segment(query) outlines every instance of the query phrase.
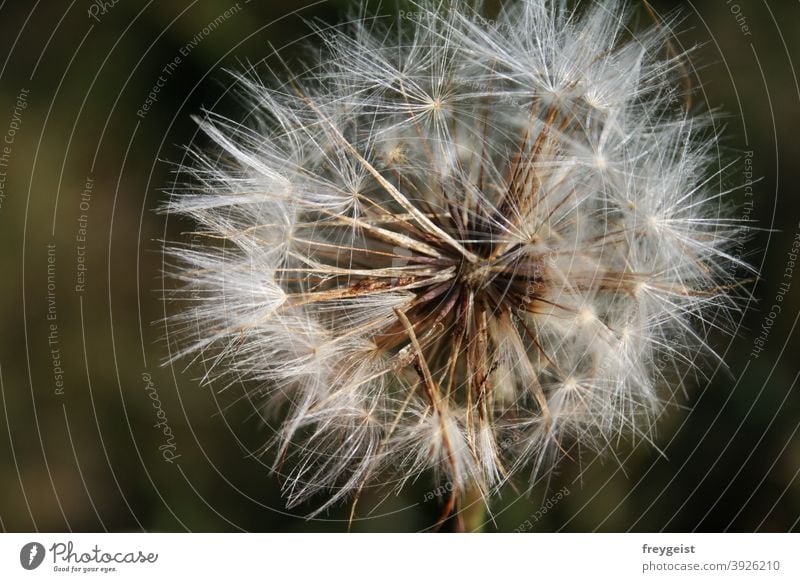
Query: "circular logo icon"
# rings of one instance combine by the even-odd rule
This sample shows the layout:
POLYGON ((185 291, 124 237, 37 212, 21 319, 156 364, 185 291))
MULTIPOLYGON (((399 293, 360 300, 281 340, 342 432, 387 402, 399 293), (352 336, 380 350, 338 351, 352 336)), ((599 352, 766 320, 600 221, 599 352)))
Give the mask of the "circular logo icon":
POLYGON ((23 546, 20 552, 20 562, 23 568, 27 570, 32 570, 41 565, 45 557, 45 549, 43 545, 37 542, 29 542, 23 546))

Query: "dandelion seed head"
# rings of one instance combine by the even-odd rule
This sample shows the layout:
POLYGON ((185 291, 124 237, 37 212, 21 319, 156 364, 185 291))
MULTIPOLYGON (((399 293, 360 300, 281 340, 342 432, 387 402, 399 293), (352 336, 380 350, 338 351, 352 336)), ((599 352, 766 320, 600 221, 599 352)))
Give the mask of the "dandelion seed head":
POLYGON ((726 216, 710 116, 689 112, 673 96, 685 73, 686 53, 675 55, 666 38, 670 22, 631 32, 628 12, 621 2, 589 4, 577 10, 563 0, 526 0, 508 5, 490 22, 473 3, 420 1, 418 19, 389 22, 359 18, 352 25, 318 35, 323 48, 317 62, 299 75, 265 82, 253 73, 235 75, 236 84, 252 107, 251 126, 210 113, 198 121, 217 152, 194 152, 186 187, 173 195, 166 209, 196 222, 195 242, 169 247, 186 307, 169 322, 179 345, 176 355, 202 361, 207 381, 253 382, 265 406, 281 418, 270 444, 290 507, 325 493, 319 512, 378 483, 400 488, 427 474, 450 484, 454 497, 475 488, 487 498, 509 479, 527 469, 532 483, 576 447, 606 452, 621 435, 651 441, 654 422, 681 380, 655 364, 666 359, 676 369, 693 369, 697 352, 711 353, 706 334, 730 321, 738 300, 728 272, 750 268, 729 254, 741 227, 726 216))

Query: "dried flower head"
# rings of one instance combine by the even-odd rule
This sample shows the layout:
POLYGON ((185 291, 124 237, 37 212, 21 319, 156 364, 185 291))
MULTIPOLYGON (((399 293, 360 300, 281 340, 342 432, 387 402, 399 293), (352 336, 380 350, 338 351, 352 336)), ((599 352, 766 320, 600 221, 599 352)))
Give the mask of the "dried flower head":
POLYGON ((735 300, 721 285, 740 264, 727 253, 739 231, 736 221, 724 217, 715 136, 706 117, 688 114, 680 91, 687 61, 665 40, 666 24, 632 34, 626 27, 627 12, 614 0, 573 9, 563 0, 528 0, 508 5, 493 21, 481 16, 473 3, 424 1, 391 25, 362 15, 351 26, 318 35, 324 47, 312 68, 270 88, 252 74, 235 79, 253 109, 246 125, 210 113, 199 122, 219 151, 195 154, 189 187, 173 196, 167 210, 195 220, 202 243, 172 246, 176 274, 193 303, 171 321, 184 346, 176 355, 193 354, 207 365, 207 380, 232 374, 232 381, 246 380, 281 421, 272 445, 290 507, 327 491, 321 510, 375 483, 400 487, 428 471, 450 486, 452 505, 467 488, 487 496, 522 468, 538 476, 574 447, 604 451, 618 436, 649 439, 654 419, 705 345, 706 332, 729 321, 735 300))

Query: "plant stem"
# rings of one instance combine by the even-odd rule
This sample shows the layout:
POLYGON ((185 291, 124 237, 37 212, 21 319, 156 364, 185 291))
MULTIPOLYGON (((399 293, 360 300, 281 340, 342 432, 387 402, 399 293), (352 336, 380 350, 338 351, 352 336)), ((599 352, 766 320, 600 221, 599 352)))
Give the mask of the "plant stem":
POLYGON ((461 501, 462 510, 459 516, 459 530, 463 532, 476 533, 483 533, 487 520, 487 516, 485 500, 483 495, 479 487, 471 486, 463 493, 461 501))

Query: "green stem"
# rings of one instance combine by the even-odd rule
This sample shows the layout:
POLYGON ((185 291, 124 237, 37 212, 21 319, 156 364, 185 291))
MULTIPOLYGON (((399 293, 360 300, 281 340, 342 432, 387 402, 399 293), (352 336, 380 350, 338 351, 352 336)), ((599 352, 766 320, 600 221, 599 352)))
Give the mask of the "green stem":
POLYGON ((474 486, 469 488, 462 494, 461 503, 462 509, 460 513, 461 532, 479 533, 483 532, 487 521, 487 516, 485 500, 479 487, 474 486))

